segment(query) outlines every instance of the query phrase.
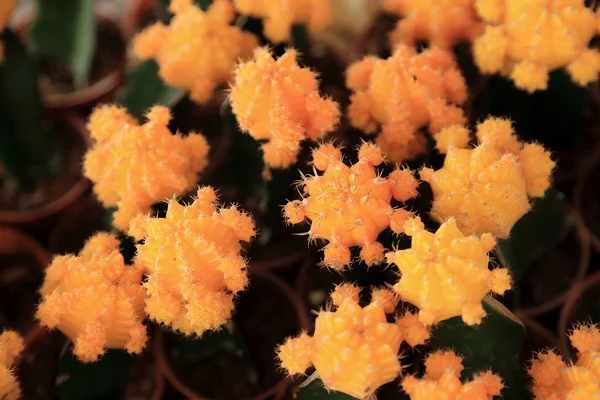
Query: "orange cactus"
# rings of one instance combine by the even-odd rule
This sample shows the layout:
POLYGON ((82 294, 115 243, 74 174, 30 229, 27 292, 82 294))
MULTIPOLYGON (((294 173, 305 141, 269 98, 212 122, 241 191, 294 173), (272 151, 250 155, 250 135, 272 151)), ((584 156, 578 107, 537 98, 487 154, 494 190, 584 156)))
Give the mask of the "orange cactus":
POLYGON ((170 11, 175 14, 168 27, 159 22, 147 28, 135 37, 133 44, 134 53, 142 60, 155 59, 160 67, 159 74, 167 84, 189 91, 191 99, 200 104, 209 102, 217 87, 231 81, 233 67, 240 57, 247 57, 258 44, 256 36, 230 25, 236 15, 230 0, 215 0, 206 12, 195 6, 192 0, 171 0, 170 11))
POLYGON ((455 400, 491 400, 496 396, 500 396, 504 386, 500 377, 490 371, 480 372, 474 375, 471 381, 462 384, 460 377, 463 370, 462 357, 457 356, 453 351, 440 350, 430 354, 425 361, 426 374, 422 380, 412 376, 405 377, 402 383, 402 388, 409 395, 411 400, 430 400, 434 399, 455 400))
POLYGON ((426 148, 426 138, 419 130, 428 125, 430 133, 435 134, 445 126, 465 123, 466 119, 463 111, 459 106, 467 100, 467 90, 465 81, 456 64, 451 53, 438 49, 430 49, 417 54, 414 48, 402 45, 397 47, 392 56, 384 60, 369 56, 351 66, 347 71, 347 86, 355 92, 351 97, 348 113, 351 124, 369 134, 374 134, 380 124, 381 131, 376 140, 388 158, 395 163, 411 159, 424 152, 426 148))
POLYGON ((192 132, 184 137, 172 134, 168 127, 171 116, 168 107, 154 106, 147 115, 148 122, 139 126, 135 119, 127 114, 126 110, 117 106, 101 106, 96 108, 90 117, 88 128, 96 143, 88 152, 84 161, 84 175, 94 182, 94 190, 100 201, 107 207, 117 207, 114 217, 114 224, 119 230, 128 231, 130 220, 140 213, 147 213, 154 204, 172 196, 184 193, 195 187, 198 174, 204 170, 208 162, 209 145, 203 135, 192 132))
POLYGON ((266 48, 257 48, 254 53, 254 60, 239 64, 235 71, 235 80, 230 96, 232 109, 242 130, 250 134, 255 140, 268 141, 262 145, 265 162, 269 168, 287 168, 295 162, 300 149, 300 143, 307 138, 313 140, 320 139, 333 130, 339 120, 340 113, 338 104, 333 100, 319 96, 316 74, 306 68, 299 67, 296 60, 297 54, 295 50, 290 49, 276 61, 266 48))
MULTIPOLYGON (((454 217, 460 230, 466 234, 482 234, 488 232, 499 238, 507 238, 514 224, 530 210, 528 197, 542 197, 551 184, 550 177, 555 164, 550 155, 541 145, 532 143, 523 145, 514 134, 510 121, 496 118, 490 118, 477 126, 477 137, 481 144, 472 149, 462 149, 456 143, 467 144, 462 139, 444 147, 443 151, 447 151, 444 167, 436 171, 425 167, 420 173, 421 179, 429 183, 433 191, 434 200, 430 215, 441 223, 450 217, 454 217)), ((460 130, 469 133, 465 128, 453 126, 442 130, 435 138, 447 144, 449 136, 460 130)))
POLYGON ((17 333, 6 329, 0 336, 0 397, 4 400, 16 400, 20 398, 21 391, 19 383, 13 373, 12 365, 15 359, 24 349, 24 343, 23 338, 17 333))
POLYGON ((311 224, 309 239, 324 239, 330 242, 325 246, 323 265, 341 271, 351 262, 350 247, 361 246, 360 257, 368 266, 378 264, 384 260, 384 246, 376 240, 379 234, 389 226, 396 233, 403 233, 402 225, 410 214, 403 208, 393 208, 390 204, 392 198, 403 202, 416 196, 418 183, 410 170, 397 168, 386 178, 381 177, 375 168, 385 160, 377 145, 366 142, 359 148, 359 162, 351 166, 344 164, 340 149, 326 143, 313 151, 313 163, 316 170, 324 171, 323 175, 316 175, 303 178, 305 199, 289 202, 283 210, 288 223, 297 224, 307 219, 311 224))
POLYGON ((241 248, 240 241, 248 242, 255 234, 254 221, 234 206, 217 209, 214 203, 217 198, 213 188, 207 187, 198 190, 195 201, 187 206, 180 205, 176 200, 170 200, 166 218, 149 218, 141 216, 136 218, 129 233, 138 240, 146 240, 138 246, 136 265, 143 267, 149 275, 145 285, 148 295, 146 302, 146 311, 149 317, 187 335, 201 335, 207 330, 217 330, 230 319, 234 308, 233 299, 235 294, 243 290, 248 284, 246 261, 240 254, 241 248))
POLYGON ((532 361, 529 373, 533 381, 533 392, 536 400, 597 399, 600 392, 600 331, 597 325, 579 325, 570 336, 571 344, 578 350, 577 363, 568 366, 553 350, 544 351, 537 354, 532 361))
POLYGON ((476 39, 474 46, 474 55, 476 63, 482 72, 490 74, 499 73, 511 78, 517 87, 530 92, 546 89, 550 71, 560 68, 567 68, 574 82, 582 86, 597 80, 600 69, 600 51, 589 48, 590 41, 597 33, 598 16, 590 9, 586 7, 583 0, 538 0, 534 1, 512 0, 476 0, 476 6, 479 14, 488 24, 483 35, 476 39))
POLYGON ((146 328, 143 324, 145 293, 142 284, 143 270, 137 266, 126 265, 119 249, 120 242, 115 235, 107 233, 97 233, 89 239, 78 255, 56 256, 46 271, 46 279, 41 289, 42 301, 37 311, 36 317, 42 325, 51 328, 57 328, 75 343, 73 353, 83 362, 94 362, 108 349, 125 349, 130 353, 141 353, 147 340, 146 328))
POLYGON ((306 25, 311 32, 315 33, 323 29, 332 22, 333 14, 333 10, 330 0, 295 0, 291 2, 287 0, 234 0, 234 4, 236 8, 240 13, 264 19, 264 34, 272 43, 277 43, 289 41, 291 34, 292 25, 299 24, 306 25))
POLYGON ((481 303, 484 296, 491 292, 502 294, 511 287, 511 279, 507 268, 488 269, 489 261, 488 252, 492 250, 496 242, 490 234, 484 234, 480 237, 465 237, 459 230, 453 218, 442 224, 434 234, 425 230, 420 218, 416 217, 407 221, 404 226, 406 234, 412 236, 412 245, 410 249, 386 253, 387 262, 396 264, 401 274, 401 278, 393 287, 403 301, 411 303, 420 309, 419 320, 426 325, 431 325, 456 316, 462 316, 463 321, 469 325, 480 324, 486 314, 481 303))
POLYGON ((304 373, 312 364, 327 389, 339 391, 361 399, 369 397, 382 385, 395 379, 402 370, 398 355, 399 348, 403 340, 413 347, 425 343, 431 332, 409 313, 395 322, 388 322, 386 314, 394 313, 398 301, 392 292, 386 289, 376 289, 372 291, 371 303, 363 308, 359 304, 359 296, 360 288, 351 284, 343 284, 336 287, 331 297, 336 308, 334 312, 330 307, 319 312, 315 324, 315 331, 312 337, 303 332, 298 338, 289 338, 278 348, 278 354, 282 367, 292 374, 304 373))
POLYGON ((413 46, 419 41, 428 41, 431 47, 437 47, 450 50, 457 44, 463 41, 470 42, 482 33, 483 25, 477 16, 474 0, 435 0, 426 2, 406 0, 387 0, 384 4, 384 10, 402 17, 394 31, 389 35, 393 45, 406 44, 413 46))

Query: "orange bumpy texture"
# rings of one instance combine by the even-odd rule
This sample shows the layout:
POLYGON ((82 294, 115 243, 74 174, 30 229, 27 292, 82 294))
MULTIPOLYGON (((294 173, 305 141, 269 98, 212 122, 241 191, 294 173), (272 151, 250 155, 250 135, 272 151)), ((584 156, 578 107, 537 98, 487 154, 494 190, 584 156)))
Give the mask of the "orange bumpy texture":
POLYGON ((600 51, 589 48, 590 41, 596 35, 598 20, 597 16, 591 9, 586 7, 583 0, 476 0, 476 6, 480 16, 487 22, 484 34, 474 41, 474 54, 475 60, 481 71, 489 74, 500 73, 512 79, 516 86, 531 93, 537 90, 545 90, 548 84, 549 72, 559 68, 566 68, 575 82, 582 86, 597 80, 600 69, 600 51))
POLYGON ((496 242, 490 234, 484 234, 480 237, 463 235, 459 230, 455 220, 451 218, 440 226, 435 234, 425 230, 420 218, 416 217, 407 221, 404 226, 406 234, 412 236, 412 244, 410 249, 386 253, 387 262, 396 264, 401 274, 400 280, 394 285, 394 289, 403 301, 411 303, 420 309, 419 320, 426 325, 431 325, 456 316, 461 316, 464 322, 469 325, 480 324, 486 314, 481 304, 483 297, 490 292, 502 294, 511 287, 511 279, 507 268, 488 269, 489 261, 488 252, 492 250, 496 242))
POLYGON ((235 82, 231 90, 230 99, 233 112, 242 131, 249 133, 255 140, 268 141, 262 145, 266 165, 271 168, 286 168, 296 162, 301 142, 306 139, 316 140, 320 139, 333 130, 340 118, 339 105, 333 100, 319 96, 316 74, 309 69, 298 66, 296 59, 297 55, 296 50, 290 49, 276 61, 266 48, 255 49, 253 60, 238 65, 235 71, 235 82))
MULTIPOLYGON (((455 217, 459 230, 466 234, 482 234, 488 232, 499 238, 507 238, 514 224, 530 210, 528 197, 542 197, 551 184, 551 174, 555 165, 548 152, 541 145, 532 143, 522 144, 515 135, 510 121, 497 118, 489 118, 477 126, 477 137, 480 143, 476 148, 464 149, 457 145, 450 145, 444 149, 447 153, 443 168, 435 171, 429 168, 422 168, 420 178, 430 184, 434 195, 431 217, 442 223, 450 217, 455 217)), ((448 142, 446 138, 453 135, 457 131, 468 132, 465 128, 453 126, 442 130, 436 135, 436 139, 448 142)), ((467 145, 461 138, 461 145, 467 145)))
POLYGON ((309 239, 324 239, 330 242, 324 247, 324 256, 323 265, 339 271, 344 270, 351 261, 350 247, 361 246, 360 258, 369 266, 381 263, 384 259, 384 246, 376 240, 378 235, 389 226, 396 233, 403 233, 402 225, 410 215, 404 208, 394 208, 390 203, 393 199, 404 202, 416 196, 418 183, 410 170, 397 168, 384 179, 375 168, 385 160, 377 145, 365 141, 359 149, 359 161, 350 167, 343 162, 340 149, 330 144, 324 144, 313 150, 313 161, 316 175, 303 177, 303 199, 290 202, 284 207, 284 214, 288 223, 297 224, 307 219, 311 223, 309 239), (317 174, 315 170, 324 171, 322 175, 317 174))
POLYGON ((97 233, 89 239, 78 255, 70 255, 56 256, 46 271, 46 278, 41 290, 42 300, 36 315, 42 325, 52 328, 57 328, 75 343, 73 353, 83 362, 92 362, 97 360, 107 348, 126 349, 129 353, 141 353, 147 340, 146 328, 143 324, 145 291, 142 285, 143 270, 137 266, 126 265, 119 249, 120 242, 115 235, 107 233, 97 233))
POLYGON ((135 37, 133 44, 134 53, 141 59, 155 59, 160 66, 159 75, 168 84, 189 91, 191 99, 200 104, 209 102, 217 86, 231 81, 233 67, 240 57, 247 57, 258 43, 254 35, 244 32, 239 28, 230 25, 236 15, 230 0, 215 0, 206 12, 195 6, 192 0, 171 0, 170 11, 175 14, 168 27, 159 22, 147 28, 135 37))
POLYGON ((198 174, 204 170, 208 162, 209 145, 203 135, 192 132, 184 137, 172 134, 168 127, 171 116, 168 107, 154 106, 147 114, 148 121, 141 125, 122 108, 115 106, 101 106, 96 108, 90 117, 88 128, 96 142, 86 155, 84 162, 84 175, 94 182, 94 191, 102 203, 107 207, 117 207, 114 216, 114 224, 119 230, 127 231, 130 222, 136 215, 150 211, 152 205, 172 196, 184 193, 194 188, 197 182, 198 174))
POLYGON ((206 187, 198 190, 196 199, 186 207, 174 200, 170 200, 166 218, 150 218, 139 216, 133 223, 129 234, 139 240, 145 239, 144 244, 139 244, 136 265, 142 266, 148 275, 145 285, 147 291, 146 310, 149 317, 187 335, 195 334, 201 335, 207 330, 217 330, 230 319, 234 308, 233 298, 235 294, 243 290, 248 284, 246 260, 240 255, 241 249, 240 241, 248 242, 255 234, 254 221, 234 206, 217 209, 215 205, 216 195, 212 188, 206 187))
POLYGON ((319 31, 326 27, 332 21, 333 15, 333 10, 330 0, 296 0, 292 1, 286 0, 234 0, 234 4, 236 8, 240 13, 264 19, 264 34, 272 43, 277 43, 289 41, 291 34, 292 25, 300 24, 308 26, 309 31, 314 33, 319 31))
POLYGON ((385 0, 384 9, 389 12, 402 17, 395 29, 389 36, 393 45, 402 44, 414 45, 419 41, 428 41, 431 47, 437 47, 451 50, 453 46, 463 41, 472 41, 483 32, 483 26, 476 13, 474 0, 433 0, 425 1, 403 0, 385 0))
POLYGON ((504 386, 500 377, 489 371, 476 373, 471 381, 462 383, 460 377, 463 370, 462 359, 452 351, 440 350, 429 354, 425 362, 426 373, 422 380, 412 376, 406 377, 402 383, 403 390, 409 395, 411 400, 492 400, 496 396, 500 396, 504 386))
POLYGON ((597 325, 581 325, 574 330, 570 338, 572 344, 578 351, 576 364, 566 364, 558 354, 551 350, 540 352, 532 361, 529 373, 533 381, 533 391, 536 400, 571 400, 598 399, 600 395, 600 331, 597 325))
POLYGON ((466 118, 460 106, 467 100, 467 89, 465 81, 458 68, 451 53, 438 49, 429 49, 417 54, 414 48, 402 45, 397 47, 392 56, 387 59, 379 59, 370 55, 350 66, 347 72, 347 86, 354 91, 348 111, 348 116, 352 125, 370 134, 374 134, 381 124, 381 131, 376 140, 390 161, 397 162, 412 159, 426 150, 427 139, 419 130, 428 125, 432 135, 445 126, 466 123, 466 118))
POLYGON ((429 330, 416 319, 411 313, 407 313, 395 322, 388 322, 386 315, 394 312, 398 301, 392 292, 386 289, 376 289, 372 291, 371 303, 363 308, 359 304, 360 288, 351 284, 343 284, 336 287, 331 296, 336 310, 328 309, 319 311, 315 324, 315 331, 312 337, 303 332, 298 338, 289 338, 278 348, 278 356, 281 361, 282 367, 292 374, 304 373, 307 368, 314 366, 323 383, 328 390, 336 390, 363 399, 371 395, 382 385, 395 379, 402 370, 398 354, 399 348, 403 340, 413 347, 426 341, 429 337, 429 330))
POLYGON ((24 342, 22 338, 18 333, 6 329, 0 336, 0 398, 4 400, 16 400, 20 398, 21 392, 19 383, 13 373, 13 369, 12 364, 14 363, 15 359, 24 349, 24 342))

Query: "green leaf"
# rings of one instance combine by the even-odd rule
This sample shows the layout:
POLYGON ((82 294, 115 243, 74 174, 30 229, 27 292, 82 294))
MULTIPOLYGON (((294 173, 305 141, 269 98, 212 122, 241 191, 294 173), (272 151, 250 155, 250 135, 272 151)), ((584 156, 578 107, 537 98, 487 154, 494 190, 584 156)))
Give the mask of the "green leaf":
POLYGON ((352 400, 356 398, 343 393, 334 391, 328 391, 324 386, 322 381, 318 378, 311 381, 308 385, 301 387, 297 393, 296 400, 318 400, 322 399, 327 400, 352 400))
POLYGON ((149 108, 155 105, 164 105, 172 108, 183 96, 184 92, 180 89, 169 86, 165 84, 159 75, 159 65, 153 60, 149 60, 136 65, 129 69, 127 73, 126 85, 117 97, 117 102, 126 107, 131 114, 141 118, 149 108))
POLYGON ((434 349, 453 349, 460 355, 464 357, 463 363, 465 368, 462 379, 470 380, 473 373, 490 369, 501 376, 505 385, 502 394, 502 400, 523 400, 531 398, 526 388, 526 381, 524 367, 518 362, 518 355, 526 337, 526 331, 522 322, 500 303, 490 296, 486 296, 483 301, 483 306, 488 315, 479 326, 467 326, 459 316, 442 322, 433 332, 431 342, 434 349))
POLYGON ((81 88, 86 87, 96 47, 96 17, 94 8, 95 0, 55 0, 51 1, 37 0, 37 17, 31 28, 30 38, 35 47, 37 54, 55 61, 63 62, 70 66, 74 81, 75 88, 81 88))
POLYGON ((59 361, 57 381, 57 391, 59 399, 70 400, 105 400, 122 398, 122 392, 125 386, 133 360, 132 356, 121 350, 108 350, 96 363, 84 364, 78 361, 71 351, 66 352, 59 361))
POLYGON ((564 194, 558 192, 553 189, 548 189, 542 199, 535 199, 531 210, 517 222, 511 231, 510 237, 497 243, 496 252, 502 265, 510 269, 514 281, 518 283, 522 278, 529 267, 538 259, 558 243, 565 237, 572 225, 572 221, 568 217, 564 194))

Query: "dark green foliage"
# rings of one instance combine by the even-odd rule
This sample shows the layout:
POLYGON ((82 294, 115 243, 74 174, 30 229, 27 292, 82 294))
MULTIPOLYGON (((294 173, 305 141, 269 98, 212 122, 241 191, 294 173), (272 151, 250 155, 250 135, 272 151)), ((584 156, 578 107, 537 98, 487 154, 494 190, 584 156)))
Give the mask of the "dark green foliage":
POLYGON ((352 400, 356 398, 340 392, 329 391, 323 386, 323 382, 319 379, 315 379, 310 383, 308 385, 301 388, 300 389, 297 394, 297 400, 319 400, 323 399, 332 400, 352 400))

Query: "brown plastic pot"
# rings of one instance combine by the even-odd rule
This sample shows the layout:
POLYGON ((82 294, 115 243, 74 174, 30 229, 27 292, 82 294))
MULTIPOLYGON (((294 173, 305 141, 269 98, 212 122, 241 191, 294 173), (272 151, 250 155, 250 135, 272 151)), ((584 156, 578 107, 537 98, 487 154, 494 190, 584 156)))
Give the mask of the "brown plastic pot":
MULTIPOLYGON (((596 232, 590 225, 584 209, 587 205, 583 203, 586 189, 598 190, 597 182, 594 182, 591 178, 594 173, 600 173, 600 146, 596 146, 590 157, 584 160, 582 164, 578 179, 575 185, 573 199, 576 221, 589 236, 592 245, 596 252, 600 252, 600 232, 596 232)), ((595 207, 598 204, 591 204, 595 207)))
MULTIPOLYGON (((82 177, 72 185, 70 189, 61 196, 36 208, 20 210, 0 210, 0 224, 15 226, 31 231, 39 231, 44 229, 53 222, 54 218, 60 213, 64 211, 78 201, 90 186, 90 182, 86 178, 82 177)), ((73 112, 64 111, 59 113, 60 117, 69 127, 65 132, 73 137, 70 140, 83 142, 84 150, 90 142, 89 134, 84 121, 82 117, 73 112)), ((81 160, 82 155, 73 158, 81 160)))
MULTIPOLYGON (((197 393, 179 378, 173 369, 165 353, 164 338, 161 328, 157 327, 154 337, 153 346, 154 355, 159 369, 173 387, 187 398, 197 400, 216 400, 197 393)), ((304 304, 291 287, 280 278, 274 275, 265 268, 250 266, 251 275, 269 281, 286 296, 294 307, 296 312, 299 327, 303 330, 308 330, 311 324, 307 309, 304 304)), ((279 399, 283 396, 286 390, 292 383, 290 376, 282 379, 276 384, 263 392, 252 397, 248 400, 265 400, 270 398, 279 399)))

